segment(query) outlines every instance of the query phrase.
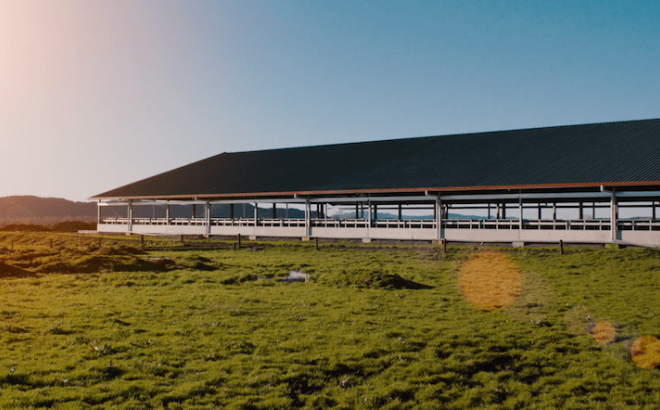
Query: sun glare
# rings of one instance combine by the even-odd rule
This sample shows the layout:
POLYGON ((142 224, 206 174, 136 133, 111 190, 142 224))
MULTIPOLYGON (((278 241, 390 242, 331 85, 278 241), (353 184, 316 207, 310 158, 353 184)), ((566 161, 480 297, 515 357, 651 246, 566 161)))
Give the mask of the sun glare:
POLYGON ((643 336, 634 341, 631 350, 631 356, 634 363, 639 367, 643 369, 652 369, 656 367, 660 364, 660 341, 652 336, 643 336))
POLYGON ((473 256, 466 261, 459 275, 459 287, 464 298, 473 305, 481 309, 490 311, 507 307, 514 303, 522 289, 523 277, 515 263, 507 255, 491 252, 482 252, 473 256))

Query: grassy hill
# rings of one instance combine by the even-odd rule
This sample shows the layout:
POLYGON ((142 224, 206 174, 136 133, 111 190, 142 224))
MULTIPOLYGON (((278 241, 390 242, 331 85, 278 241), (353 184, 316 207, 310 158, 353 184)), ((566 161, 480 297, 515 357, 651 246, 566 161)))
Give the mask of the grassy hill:
MULTIPOLYGON (((231 247, 203 250, 164 239, 152 239, 142 253, 136 241, 88 239, 60 234, 0 233, 0 408, 251 409, 408 409, 535 409, 654 408, 660 401, 660 369, 640 367, 635 343, 643 337, 660 337, 660 275, 660 251, 644 249, 610 250, 566 247, 567 255, 559 255, 556 249, 484 250, 453 246, 445 256, 435 247, 322 242, 318 252, 310 242, 247 243, 248 248, 233 251, 231 247), (487 268, 498 269, 498 260, 509 270, 508 282, 517 283, 509 303, 482 306, 468 296, 474 287, 498 288, 501 280, 487 268), (309 283, 286 283, 279 280, 293 270, 311 274, 309 283), (612 339, 594 338, 594 327, 601 322, 609 322, 615 332, 612 339)), ((198 245, 220 244, 212 241, 201 241, 198 245)))
POLYGON ((0 198, 0 226, 12 223, 27 224, 50 224, 67 220, 96 221, 97 209, 96 203, 79 202, 75 202, 60 198, 44 198, 33 196, 10 196, 0 198))

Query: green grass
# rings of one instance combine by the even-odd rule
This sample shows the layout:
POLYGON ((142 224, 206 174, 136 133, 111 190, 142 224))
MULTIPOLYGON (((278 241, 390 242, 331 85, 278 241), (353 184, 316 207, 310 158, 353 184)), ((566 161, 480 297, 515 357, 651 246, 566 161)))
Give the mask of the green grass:
POLYGON ((630 344, 641 335, 660 336, 660 303, 656 302, 659 286, 660 252, 653 250, 596 250, 572 248, 563 256, 549 249, 510 251, 525 276, 521 297, 505 311, 483 312, 466 303, 456 289, 461 264, 474 250, 452 246, 445 257, 433 246, 367 246, 338 242, 314 251, 314 243, 280 242, 257 251, 183 249, 172 242, 158 240, 163 249, 140 253, 137 244, 107 243, 99 249, 96 241, 65 235, 33 233, 0 233, 0 329, 0 408, 212 409, 364 408, 531 409, 654 408, 660 401, 660 369, 642 370, 633 363, 628 352, 630 344), (618 338, 607 346, 598 345, 581 326, 582 310, 575 314, 577 305, 596 320, 609 320, 618 328, 618 338), (276 279, 296 269, 312 274, 310 283, 282 283, 276 279))

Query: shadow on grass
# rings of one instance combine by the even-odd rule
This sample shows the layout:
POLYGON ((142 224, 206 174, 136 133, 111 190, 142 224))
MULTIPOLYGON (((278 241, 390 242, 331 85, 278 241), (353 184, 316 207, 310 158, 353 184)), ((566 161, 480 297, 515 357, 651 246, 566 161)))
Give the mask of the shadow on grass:
POLYGON ((364 273, 349 273, 341 272, 339 273, 329 273, 323 274, 317 279, 318 283, 336 286, 337 287, 351 287, 381 289, 411 289, 415 290, 428 289, 433 289, 433 286, 423 284, 406 279, 395 273, 370 272, 366 274, 364 273))
POLYGON ((397 274, 386 274, 381 276, 380 280, 374 283, 374 287, 386 289, 417 289, 415 290, 424 289, 433 289, 433 287, 431 286, 419 283, 409 280, 403 278, 397 274))
POLYGON ((0 260, 0 278, 17 278, 34 277, 37 275, 34 273, 15 266, 6 263, 0 260))

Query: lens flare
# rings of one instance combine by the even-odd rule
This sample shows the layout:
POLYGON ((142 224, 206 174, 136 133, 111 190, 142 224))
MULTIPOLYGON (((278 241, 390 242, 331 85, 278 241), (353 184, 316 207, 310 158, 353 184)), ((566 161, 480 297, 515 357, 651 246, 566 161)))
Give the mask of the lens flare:
POLYGON ((608 321, 598 321, 593 327, 591 331, 593 337, 598 343, 603 344, 607 344, 611 343, 614 339, 616 334, 616 330, 614 326, 608 321))
POLYGON ((643 336, 634 341, 631 350, 632 361, 639 367, 643 369, 650 369, 654 368, 660 364, 660 341, 652 336, 643 336))
POLYGON ((514 303, 521 291, 523 283, 523 277, 517 266, 507 255, 493 252, 482 252, 470 257, 464 264, 459 273, 459 288, 464 298, 470 303, 483 310, 490 311, 507 307, 514 303))

